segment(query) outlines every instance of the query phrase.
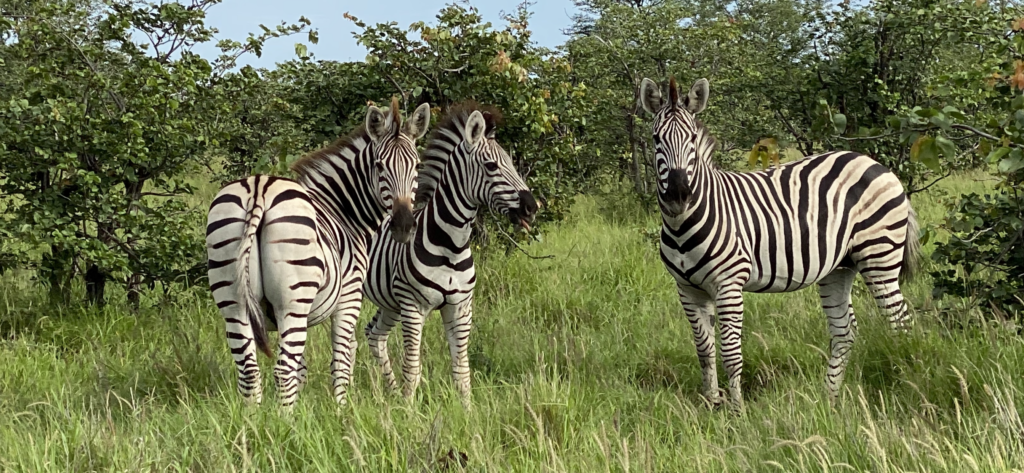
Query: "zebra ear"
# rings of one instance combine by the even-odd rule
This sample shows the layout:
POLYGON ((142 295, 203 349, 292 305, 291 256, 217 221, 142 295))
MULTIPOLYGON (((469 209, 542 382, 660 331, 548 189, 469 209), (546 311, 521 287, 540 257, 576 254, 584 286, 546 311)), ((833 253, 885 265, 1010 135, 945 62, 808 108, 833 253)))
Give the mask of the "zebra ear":
POLYGON ((429 127, 430 117, 430 107, 429 103, 423 103, 415 110, 413 114, 404 124, 403 129, 403 133, 415 140, 421 138, 427 131, 429 127))
POLYGON ((684 105, 689 112, 695 115, 703 111, 706 107, 708 101, 709 91, 709 82, 705 77, 697 81, 692 87, 688 95, 684 100, 684 105))
POLYGON ((465 125, 466 134, 466 138, 471 147, 476 145, 484 138, 486 131, 486 122, 483 116, 479 110, 472 112, 465 125))
POLYGON ((664 102, 660 88, 655 82, 648 78, 644 78, 640 86, 640 100, 642 108, 648 113, 655 114, 662 108, 664 102))
POLYGON ((377 142, 381 140, 386 134, 390 126, 388 122, 386 114, 379 108, 371 105, 368 109, 367 115, 365 121, 365 125, 366 131, 372 141, 377 142))

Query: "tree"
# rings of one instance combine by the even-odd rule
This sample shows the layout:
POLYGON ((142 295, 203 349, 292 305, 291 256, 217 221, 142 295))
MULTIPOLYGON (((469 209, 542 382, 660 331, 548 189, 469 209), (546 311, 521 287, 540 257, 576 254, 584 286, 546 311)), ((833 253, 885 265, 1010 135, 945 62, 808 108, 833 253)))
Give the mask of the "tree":
MULTIPOLYGON (((300 32, 305 26, 283 26, 249 38, 246 44, 223 44, 225 55, 214 65, 189 51, 194 44, 211 40, 214 31, 203 24, 206 11, 221 0, 196 0, 155 4, 124 0, 95 4, 85 1, 65 0, 53 2, 17 2, 0 15, 0 34, 5 38, 0 54, 6 70, 0 98, 0 187, 8 210, 2 232, 26 244, 47 250, 36 266, 55 294, 66 298, 71 279, 83 274, 90 302, 103 303, 108 280, 126 285, 130 300, 137 303, 140 285, 196 279, 204 270, 194 256, 202 253, 201 236, 181 229, 200 227, 201 214, 189 209, 181 197, 193 191, 187 175, 203 164, 224 133, 215 117, 229 110, 221 93, 213 85, 241 53, 257 51, 267 38, 300 32)), ((20 266, 34 264, 24 254, 20 266)))
POLYGON ((570 204, 570 197, 584 189, 594 168, 581 157, 577 139, 593 104, 584 100, 588 88, 572 81, 570 64, 558 55, 533 45, 528 26, 529 14, 524 3, 514 14, 507 17, 508 25, 499 30, 484 22, 475 8, 451 5, 441 10, 434 26, 421 22, 414 23, 408 30, 399 29, 394 23, 369 26, 354 17, 348 17, 361 30, 354 36, 370 51, 366 59, 367 73, 403 97, 407 103, 428 102, 437 106, 436 113, 442 113, 452 104, 469 99, 496 106, 503 111, 504 125, 498 130, 498 138, 515 161, 517 167, 546 207, 545 218, 557 218, 570 204))

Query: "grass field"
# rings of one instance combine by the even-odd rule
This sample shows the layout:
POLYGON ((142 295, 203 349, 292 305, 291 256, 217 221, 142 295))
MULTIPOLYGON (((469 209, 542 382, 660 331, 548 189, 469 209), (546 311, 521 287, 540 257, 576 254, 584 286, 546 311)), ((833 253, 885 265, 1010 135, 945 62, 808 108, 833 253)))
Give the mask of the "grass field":
MULTIPOLYGON (((744 337, 746 409, 741 413, 708 410, 699 397, 701 378, 691 334, 653 240, 643 232, 659 225, 656 215, 631 204, 604 198, 580 198, 569 220, 546 231, 543 241, 527 248, 533 255, 555 255, 551 260, 489 254, 477 260, 480 273, 471 349, 474 409, 465 412, 450 386, 448 356, 438 316, 429 319, 424 342, 424 382, 412 403, 385 392, 362 337, 349 405, 338 409, 330 395, 328 332, 323 325, 312 331, 308 350, 310 381, 291 417, 278 413, 269 375, 264 406, 245 406, 235 391, 233 368, 223 336, 223 323, 206 290, 200 289, 165 300, 156 295, 137 316, 115 303, 104 309, 51 308, 25 274, 8 274, 0 282, 0 469, 7 471, 580 471, 1020 471, 1024 464, 1024 427, 1016 404, 1024 404, 1024 342, 1004 327, 978 322, 968 310, 940 316, 932 301, 926 276, 906 288, 918 324, 909 335, 893 335, 859 281, 854 291, 860 326, 841 401, 831 408, 823 388, 828 333, 815 289, 784 295, 748 295, 744 337)), ((979 175, 951 179, 929 194, 915 196, 914 204, 924 222, 939 222, 944 212, 940 199, 985 187, 979 175)))

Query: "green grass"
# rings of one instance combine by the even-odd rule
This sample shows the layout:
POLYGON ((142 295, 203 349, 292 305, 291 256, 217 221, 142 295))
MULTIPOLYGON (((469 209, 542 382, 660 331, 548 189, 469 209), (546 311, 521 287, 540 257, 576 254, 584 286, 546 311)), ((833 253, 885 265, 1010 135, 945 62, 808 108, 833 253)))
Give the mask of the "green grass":
MULTIPOLYGON (((657 216, 639 207, 605 198, 582 198, 568 221, 547 231, 543 242, 527 247, 532 255, 555 255, 550 260, 488 254, 478 260, 480 276, 471 349, 473 410, 463 410, 449 382, 449 362, 438 316, 430 317, 424 342, 424 383, 411 403, 383 391, 361 335, 350 405, 338 409, 329 393, 327 327, 313 329, 308 350, 310 381, 291 416, 279 414, 268 376, 265 405, 246 407, 234 390, 234 371, 223 337, 223 321, 203 289, 160 300, 157 294, 137 316, 115 303, 105 309, 51 308, 25 274, 8 274, 0 282, 0 469, 9 471, 458 471, 462 453, 469 471, 1009 471, 1024 465, 1024 427, 1016 404, 1024 404, 1024 342, 998 325, 952 324, 934 310, 926 276, 906 288, 918 322, 912 334, 892 334, 859 281, 855 292, 860 328, 841 400, 833 409, 823 389, 827 332, 815 289, 784 295, 748 295, 744 337, 746 407, 742 413, 708 410, 699 397, 701 378, 690 330, 647 229, 657 226, 657 216)), ((960 176, 913 200, 923 220, 936 223, 945 214, 939 199, 986 187, 976 176, 960 176)))

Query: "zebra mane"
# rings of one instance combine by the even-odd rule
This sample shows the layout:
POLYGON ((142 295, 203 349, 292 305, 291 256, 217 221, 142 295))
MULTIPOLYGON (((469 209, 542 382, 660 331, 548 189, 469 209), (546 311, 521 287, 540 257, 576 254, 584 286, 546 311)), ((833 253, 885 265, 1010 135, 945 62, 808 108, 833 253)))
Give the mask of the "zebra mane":
POLYGON ((351 159, 352 156, 358 155, 358 151, 368 146, 371 141, 365 127, 360 125, 349 134, 338 139, 325 147, 309 153, 290 165, 290 169, 298 175, 300 179, 307 178, 311 175, 322 174, 322 167, 339 156, 351 159), (351 154, 344 152, 348 149, 351 154))
POLYGON ((493 140, 496 128, 503 123, 503 117, 500 111, 495 107, 487 105, 482 105, 470 100, 451 107, 445 117, 437 124, 432 132, 421 157, 421 168, 417 177, 417 188, 415 200, 417 204, 424 203, 432 197, 439 184, 452 152, 465 138, 465 125, 473 111, 480 111, 486 121, 485 136, 493 140))
MULTIPOLYGON (((292 164, 289 168, 301 178, 305 178, 312 174, 319 174, 321 166, 336 157, 341 156, 349 159, 353 156, 358 155, 360 150, 364 149, 371 141, 365 125, 360 124, 347 135, 341 137, 325 147, 307 154, 292 164), (352 156, 346 155, 345 150, 352 151, 352 156)), ((393 132, 396 137, 401 132, 402 122, 397 97, 392 97, 390 110, 385 108, 385 113, 392 113, 393 132)))
POLYGON ((691 115, 695 132, 697 136, 696 144, 695 148, 698 160, 714 169, 719 169, 718 165, 713 161, 712 156, 715 150, 717 143, 716 139, 711 133, 709 129, 697 118, 691 115))

